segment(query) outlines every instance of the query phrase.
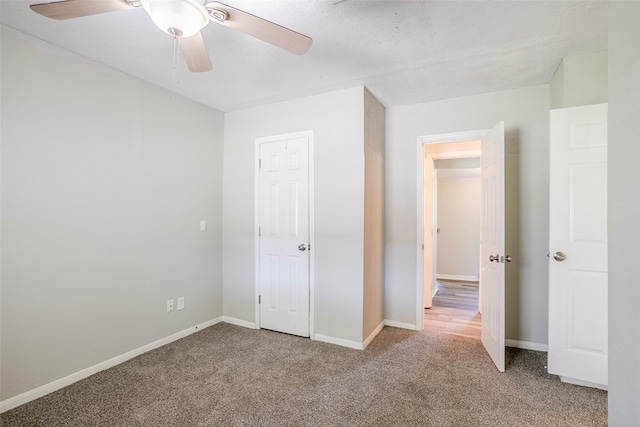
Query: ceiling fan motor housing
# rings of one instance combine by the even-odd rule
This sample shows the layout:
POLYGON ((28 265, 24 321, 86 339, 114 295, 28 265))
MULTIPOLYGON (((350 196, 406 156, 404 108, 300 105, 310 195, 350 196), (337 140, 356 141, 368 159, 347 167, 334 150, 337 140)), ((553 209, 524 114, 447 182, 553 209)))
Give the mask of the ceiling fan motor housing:
POLYGON ((155 24, 163 31, 173 36, 191 37, 199 32, 209 21, 209 12, 199 0, 139 0, 142 6, 150 16, 155 24))

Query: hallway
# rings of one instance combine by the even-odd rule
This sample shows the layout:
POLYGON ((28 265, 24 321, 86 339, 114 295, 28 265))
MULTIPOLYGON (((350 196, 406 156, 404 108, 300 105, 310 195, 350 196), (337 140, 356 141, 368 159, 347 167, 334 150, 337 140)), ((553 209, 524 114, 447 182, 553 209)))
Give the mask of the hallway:
POLYGON ((439 280, 436 283, 436 293, 433 298, 433 304, 431 308, 424 310, 424 330, 429 331, 463 336, 480 340, 481 328, 481 316, 478 310, 479 284, 475 282, 439 280))

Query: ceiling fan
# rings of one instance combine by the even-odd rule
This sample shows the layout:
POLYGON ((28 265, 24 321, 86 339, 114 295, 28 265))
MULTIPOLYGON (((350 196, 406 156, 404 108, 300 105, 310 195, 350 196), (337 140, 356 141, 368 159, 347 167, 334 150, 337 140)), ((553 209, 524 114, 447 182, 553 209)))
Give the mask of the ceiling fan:
POLYGON ((152 20, 161 30, 177 39, 189 70, 193 72, 204 72, 212 69, 211 61, 200 31, 211 21, 232 28, 299 55, 308 51, 312 43, 312 39, 304 35, 254 15, 218 2, 205 0, 65 0, 31 5, 31 9, 37 13, 49 18, 63 20, 116 11, 143 8, 150 16, 152 20))

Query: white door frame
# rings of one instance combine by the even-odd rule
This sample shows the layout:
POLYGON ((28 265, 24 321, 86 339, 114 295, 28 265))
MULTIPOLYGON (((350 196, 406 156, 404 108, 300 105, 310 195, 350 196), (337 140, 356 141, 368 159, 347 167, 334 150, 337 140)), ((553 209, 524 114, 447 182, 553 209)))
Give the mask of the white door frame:
POLYGON ((309 203, 309 322, 310 339, 314 339, 314 309, 315 303, 314 296, 315 260, 314 195, 314 166, 315 162, 314 149, 314 134, 313 130, 257 138, 255 140, 254 169, 254 284, 255 294, 254 298, 255 314, 255 328, 260 329, 261 325, 259 297, 260 293, 260 272, 259 267, 260 255, 259 236, 260 205, 259 201, 260 177, 259 171, 260 149, 260 144, 290 139, 307 137, 308 141, 309 163, 308 171, 309 175, 308 179, 309 189, 308 197, 309 203))
MULTIPOLYGON (((420 331, 424 329, 424 248, 424 222, 425 218, 424 205, 425 200, 424 195, 425 191, 424 184, 425 163, 424 158, 424 146, 431 144, 452 143, 479 140, 488 133, 490 129, 479 130, 420 136, 417 137, 417 205, 416 272, 416 330, 420 331)), ((443 154, 449 155, 441 158, 472 157, 478 156, 481 152, 477 151, 468 152, 458 151, 460 152, 438 153, 433 153, 427 157, 431 159, 431 164, 433 167, 433 160, 443 154)))

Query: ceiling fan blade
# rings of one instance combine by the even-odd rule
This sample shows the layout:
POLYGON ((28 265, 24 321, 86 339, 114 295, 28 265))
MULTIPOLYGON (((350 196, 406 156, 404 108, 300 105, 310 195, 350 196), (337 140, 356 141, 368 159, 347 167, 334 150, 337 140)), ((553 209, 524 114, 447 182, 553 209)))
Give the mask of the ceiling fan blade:
POLYGON ((64 0, 64 1, 36 4, 30 5, 30 8, 37 13, 49 18, 61 20, 74 18, 98 14, 116 11, 134 9, 126 0, 64 0))
POLYGON ((235 29, 296 54, 301 55, 308 51, 312 44, 312 39, 304 35, 264 19, 243 11, 218 2, 210 2, 204 6, 210 10, 220 10, 226 12, 226 19, 220 20, 214 16, 212 21, 231 28, 235 29))
POLYGON ((180 48, 187 64, 189 70, 193 72, 203 72, 210 71, 212 67, 211 61, 202 36, 200 32, 190 37, 178 37, 180 48))

